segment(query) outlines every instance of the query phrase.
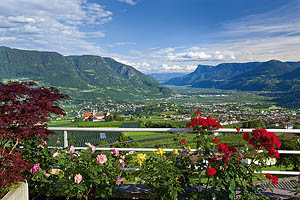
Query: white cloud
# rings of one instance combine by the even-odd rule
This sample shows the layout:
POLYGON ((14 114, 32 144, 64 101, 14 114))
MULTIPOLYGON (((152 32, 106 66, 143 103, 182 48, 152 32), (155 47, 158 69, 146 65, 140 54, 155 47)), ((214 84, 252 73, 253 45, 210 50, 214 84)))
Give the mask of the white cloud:
POLYGON ((101 31, 84 32, 80 27, 92 25, 99 25, 111 20, 112 13, 110 11, 106 11, 103 6, 93 3, 89 3, 84 0, 51 0, 51 3, 47 0, 8 0, 4 1, 0 1, 0 41, 2 41, 2 45, 18 48, 29 49, 42 50, 57 51, 63 54, 98 54, 103 51, 101 48, 85 40, 88 38, 94 38, 103 37, 106 35, 101 31))
POLYGON ((263 13, 250 15, 235 21, 228 22, 224 25, 225 31, 218 33, 218 37, 224 38, 222 43, 210 45, 213 48, 223 49, 225 51, 231 51, 236 53, 231 55, 231 58, 240 62, 253 61, 253 60, 260 61, 264 61, 272 59, 278 59, 284 61, 293 60, 295 61, 300 59, 298 52, 300 51, 300 0, 292 0, 294 1, 289 1, 281 7, 263 13))
POLYGON ((192 72, 190 71, 194 71, 197 67, 197 65, 188 65, 186 68, 186 70, 192 72))
POLYGON ((131 66, 138 70, 142 71, 146 71, 151 70, 150 68, 150 64, 146 62, 134 62, 126 60, 119 58, 116 59, 116 60, 121 63, 127 65, 131 66))
POLYGON ((161 49, 154 53, 160 54, 164 54, 172 52, 176 50, 176 48, 163 48, 165 49, 161 49))
POLYGON ((197 61, 210 59, 213 56, 206 54, 208 53, 203 52, 189 51, 191 52, 175 53, 177 54, 171 53, 168 54, 168 59, 171 61, 197 61))
POLYGON ((174 70, 179 71, 177 70, 181 70, 185 69, 181 66, 175 65, 163 64, 162 66, 163 70, 168 71, 174 70))
POLYGON ((120 0, 118 1, 123 2, 131 5, 135 5, 137 3, 132 0, 120 0))

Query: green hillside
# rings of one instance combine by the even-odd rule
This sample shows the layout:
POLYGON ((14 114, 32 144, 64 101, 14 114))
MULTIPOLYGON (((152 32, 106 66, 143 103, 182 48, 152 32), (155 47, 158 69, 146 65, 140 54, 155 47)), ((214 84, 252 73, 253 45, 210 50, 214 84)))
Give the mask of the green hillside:
POLYGON ((64 56, 55 52, 46 52, 32 51, 13 49, 6 47, 0 47, 0 80, 3 82, 10 80, 35 81, 44 86, 55 86, 75 99, 119 101, 124 101, 137 100, 147 98, 157 98, 170 96, 173 91, 159 84, 158 82, 138 71, 132 67, 118 62, 111 58, 105 58, 98 56, 87 55, 79 56, 64 56))

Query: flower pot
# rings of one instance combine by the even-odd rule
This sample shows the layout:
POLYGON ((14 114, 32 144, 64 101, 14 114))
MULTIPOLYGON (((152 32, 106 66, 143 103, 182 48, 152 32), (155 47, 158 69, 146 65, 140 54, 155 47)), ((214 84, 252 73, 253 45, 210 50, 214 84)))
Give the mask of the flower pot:
POLYGON ((29 194, 28 183, 26 182, 23 182, 19 183, 18 187, 14 189, 9 191, 1 200, 29 200, 29 194))

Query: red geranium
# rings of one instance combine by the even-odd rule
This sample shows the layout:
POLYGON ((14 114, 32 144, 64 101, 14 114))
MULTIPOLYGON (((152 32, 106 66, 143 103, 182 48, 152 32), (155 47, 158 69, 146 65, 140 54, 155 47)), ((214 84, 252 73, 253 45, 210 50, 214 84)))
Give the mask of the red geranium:
POLYGON ((206 170, 206 174, 210 177, 216 174, 216 169, 214 168, 209 168, 206 170))
POLYGON ((186 140, 185 139, 181 139, 180 141, 182 144, 186 143, 186 140))

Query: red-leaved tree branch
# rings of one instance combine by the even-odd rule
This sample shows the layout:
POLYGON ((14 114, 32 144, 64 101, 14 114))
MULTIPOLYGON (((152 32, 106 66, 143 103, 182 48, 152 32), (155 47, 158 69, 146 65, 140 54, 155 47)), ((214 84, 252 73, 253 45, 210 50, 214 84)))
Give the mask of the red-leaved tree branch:
POLYGON ((20 151, 17 147, 20 143, 25 142, 30 139, 42 139, 48 137, 49 134, 53 134, 53 132, 48 130, 44 123, 50 120, 51 115, 65 115, 65 113, 59 106, 58 101, 65 98, 68 98, 68 96, 59 92, 56 88, 51 88, 37 87, 36 83, 32 82, 10 82, 7 84, 0 83, 0 187, 7 186, 23 179, 20 175, 24 170, 28 169, 31 165, 23 160, 20 155, 20 151))

